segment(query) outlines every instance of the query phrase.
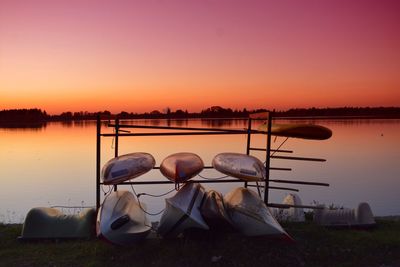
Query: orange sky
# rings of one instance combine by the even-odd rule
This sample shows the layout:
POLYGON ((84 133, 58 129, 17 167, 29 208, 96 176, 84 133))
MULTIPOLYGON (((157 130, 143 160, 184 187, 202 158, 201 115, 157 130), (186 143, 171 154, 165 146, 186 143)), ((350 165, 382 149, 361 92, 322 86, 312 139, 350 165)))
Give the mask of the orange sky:
POLYGON ((0 109, 38 107, 53 115, 65 111, 97 111, 101 110, 139 112, 169 108, 196 111, 215 105, 236 108, 254 108, 285 109, 293 107, 380 106, 400 106, 400 34, 400 2, 393 0, 346 1, 342 0, 306 1, 284 0, 280 1, 210 0, 185 1, 181 0, 160 1, 56 0, 1 0, 0 8, 0 109))

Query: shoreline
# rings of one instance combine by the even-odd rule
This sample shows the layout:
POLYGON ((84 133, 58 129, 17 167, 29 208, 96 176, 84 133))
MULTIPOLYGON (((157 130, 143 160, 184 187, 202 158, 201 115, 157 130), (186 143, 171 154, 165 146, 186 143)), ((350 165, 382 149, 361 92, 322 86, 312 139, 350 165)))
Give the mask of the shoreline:
POLYGON ((328 229, 308 222, 302 223, 286 223, 282 225, 289 234, 294 238, 295 242, 289 243, 263 236, 255 237, 248 237, 235 233, 212 231, 199 231, 187 232, 184 237, 173 239, 147 239, 142 242, 129 247, 116 246, 93 237, 85 240, 48 240, 20 243, 17 239, 21 232, 21 225, 0 225, 0 255, 2 259, 0 266, 134 266, 254 266, 400 266, 400 216, 395 216, 397 220, 387 220, 391 217, 384 216, 385 220, 377 220, 377 227, 370 230, 348 229, 328 229))

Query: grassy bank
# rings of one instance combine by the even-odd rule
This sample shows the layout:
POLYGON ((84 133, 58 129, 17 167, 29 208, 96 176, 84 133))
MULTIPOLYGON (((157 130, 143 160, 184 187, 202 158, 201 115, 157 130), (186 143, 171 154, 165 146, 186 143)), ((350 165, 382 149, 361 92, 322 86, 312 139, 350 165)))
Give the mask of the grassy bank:
POLYGON ((296 239, 296 243, 290 244, 264 238, 248 238, 236 234, 200 233, 193 233, 183 238, 172 240, 150 239, 134 246, 126 248, 114 246, 96 239, 81 241, 67 241, 59 242, 49 241, 30 243, 21 243, 16 240, 21 230, 21 225, 0 225, 0 266, 168 266, 304 266, 400 266, 400 220, 378 220, 377 228, 371 231, 353 230, 331 230, 316 226, 311 223, 297 224, 290 224, 285 226, 288 232, 296 239))

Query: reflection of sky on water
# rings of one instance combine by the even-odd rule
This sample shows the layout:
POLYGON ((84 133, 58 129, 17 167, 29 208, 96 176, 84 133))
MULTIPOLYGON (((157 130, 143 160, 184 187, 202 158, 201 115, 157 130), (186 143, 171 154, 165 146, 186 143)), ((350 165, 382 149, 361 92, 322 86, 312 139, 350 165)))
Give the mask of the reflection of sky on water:
MULTIPOLYGON (((294 150, 294 156, 327 158, 327 162, 302 162, 273 159, 271 166, 292 168, 293 172, 281 171, 271 171, 271 178, 325 182, 330 183, 331 187, 300 186, 274 183, 273 186, 286 186, 300 189, 299 194, 305 204, 310 204, 314 201, 321 203, 356 207, 359 202, 366 201, 370 203, 374 213, 378 215, 400 214, 400 197, 397 192, 400 185, 400 167, 398 163, 400 156, 400 120, 364 120, 345 121, 341 120, 323 120, 316 123, 329 127, 333 130, 332 138, 325 141, 314 141, 295 139, 289 139, 282 148, 294 150)), ((0 178, 3 190, 0 196, 0 221, 20 221, 31 207, 57 205, 95 205, 95 121, 80 121, 67 125, 62 123, 52 122, 40 130, 20 130, 0 129, 0 159, 1 163, 0 178)), ((213 136, 120 137, 120 154, 141 151, 151 153, 155 158, 158 166, 163 158, 173 153, 187 151, 199 154, 203 159, 206 165, 210 165, 213 157, 220 152, 238 152, 245 153, 246 135, 217 135, 213 136)), ((191 127, 222 127, 242 129, 248 125, 246 120, 229 121, 225 120, 216 121, 196 119, 197 120, 136 120, 128 123, 161 126, 165 125, 191 127)), ((102 137, 102 165, 114 155, 114 140, 110 137, 102 137)), ((135 191, 153 194, 160 194, 172 189, 174 185, 161 185, 153 186, 135 185, 135 191)), ((163 198, 153 198, 144 195, 141 199, 147 203, 149 211, 156 212, 162 209, 164 204, 163 198)), ((205 188, 213 188, 225 193, 239 184, 205 184, 205 188)), ((152 171, 137 180, 166 180, 157 169, 152 171)), ((252 143, 254 147, 265 147, 265 135, 252 135, 252 143)), ((280 202, 285 195, 285 191, 273 190, 270 195, 273 202, 280 202)), ((219 177, 223 175, 214 170, 203 170, 202 175, 208 177, 219 177)), ((156 132, 161 130, 139 129, 128 129, 134 132, 156 132)), ((277 147, 285 138, 274 139, 273 147, 277 147)), ((265 157, 262 152, 252 152, 261 159, 265 157)), ((112 132, 112 128, 107 129, 104 122, 102 132, 112 132)), ((304 123, 296 120, 291 122, 304 123)))

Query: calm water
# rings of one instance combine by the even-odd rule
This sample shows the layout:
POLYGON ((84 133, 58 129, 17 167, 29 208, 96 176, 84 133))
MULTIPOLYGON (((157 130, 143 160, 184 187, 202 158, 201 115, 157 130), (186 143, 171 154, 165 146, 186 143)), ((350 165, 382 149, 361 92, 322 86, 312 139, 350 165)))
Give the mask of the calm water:
MULTIPOLYGON (((293 171, 272 171, 271 178, 314 181, 330 183, 330 187, 304 186, 291 186, 300 190, 299 194, 304 204, 321 203, 349 207, 355 207, 361 201, 369 202, 375 215, 400 215, 400 195, 398 191, 400 187, 400 120, 326 120, 314 122, 333 129, 333 138, 323 141, 311 141, 296 139, 289 139, 282 148, 294 151, 293 156, 314 157, 326 158, 326 162, 310 162, 273 159, 271 166, 276 167, 290 167, 293 171)), ((2 186, 0 197, 0 222, 22 222, 27 212, 31 207, 60 205, 73 206, 95 206, 95 132, 96 127, 95 122, 76 122, 74 123, 51 123, 41 129, 8 129, 0 128, 0 179, 2 186)), ((227 135, 220 136, 121 137, 120 142, 120 154, 141 151, 152 153, 158 165, 169 154, 184 151, 194 152, 202 157, 206 165, 210 165, 214 155, 223 152, 245 152, 246 135, 227 135)), ((197 127, 216 127, 245 128, 247 121, 241 120, 229 121, 197 120, 166 121, 162 120, 135 121, 140 124, 197 127)), ((148 186, 138 185, 134 187, 136 192, 145 192, 151 194, 160 194, 171 190, 174 185, 164 185, 148 186)), ((113 156, 114 139, 102 137, 102 165, 113 156)), ((156 213, 164 207, 164 198, 156 198, 144 196, 140 199, 147 204, 149 212, 156 213)), ((205 188, 213 188, 225 193, 240 184, 230 184, 218 185, 206 184, 205 188)), ((165 180, 157 169, 137 179, 142 180, 165 180)), ((273 190, 269 198, 274 202, 281 202, 288 191, 273 190)), ((265 146, 265 136, 254 134, 252 146, 265 146)), ((201 175, 208 177, 219 177, 223 175, 214 170, 204 170, 201 175)), ((274 142, 273 147, 277 147, 284 139, 279 137, 274 142)), ((252 152, 263 160, 266 156, 259 152, 252 152)), ((112 132, 112 129, 103 126, 102 132, 112 132)), ((158 220, 159 216, 153 216, 151 220, 158 220)), ((130 186, 124 186, 123 189, 131 190, 130 186)), ((276 186, 288 186, 284 184, 272 184, 276 186)), ((104 187, 103 191, 108 191, 109 187, 104 187)), ((138 133, 144 130, 133 130, 138 133)), ((302 123, 311 121, 296 121, 302 123)))

